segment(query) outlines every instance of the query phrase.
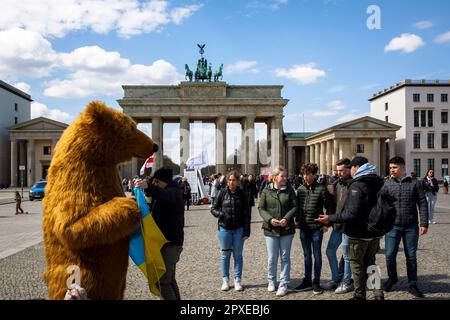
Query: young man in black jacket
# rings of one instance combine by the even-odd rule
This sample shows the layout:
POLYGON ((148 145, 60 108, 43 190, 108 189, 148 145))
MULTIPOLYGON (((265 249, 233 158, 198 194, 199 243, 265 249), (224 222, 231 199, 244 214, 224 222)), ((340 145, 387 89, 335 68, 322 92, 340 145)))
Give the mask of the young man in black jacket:
POLYGON ((405 176, 405 162, 403 158, 399 157, 395 157, 389 160, 389 166, 391 177, 382 188, 382 192, 387 192, 395 198, 396 216, 393 229, 385 235, 385 249, 388 278, 384 285, 384 290, 387 292, 391 291, 393 285, 398 282, 397 272, 396 257, 398 252, 400 241, 403 240, 404 251, 406 257, 407 271, 409 286, 408 291, 416 297, 422 298, 424 294, 417 288, 417 262, 416 255, 418 244, 419 235, 426 235, 428 228, 428 207, 424 192, 422 185, 419 180, 414 180, 409 176, 405 176), (420 210, 420 230, 419 224, 417 208, 420 210))
POLYGON ((144 189, 145 194, 153 199, 150 204, 153 218, 161 231, 169 242, 162 247, 161 253, 166 266, 166 273, 160 278, 161 293, 164 300, 181 300, 178 286, 175 278, 176 268, 176 264, 179 260, 183 248, 184 236, 184 206, 183 193, 178 184, 172 182, 173 170, 166 168, 162 168, 155 170, 152 181, 149 185, 145 180, 140 181, 137 186, 144 189))
MULTIPOLYGON (((349 184, 348 191, 343 210, 339 213, 332 215, 322 215, 316 220, 326 224, 333 223, 344 223, 344 232, 349 238, 349 257, 354 281, 355 291, 352 300, 366 300, 366 282, 367 276, 366 271, 368 266, 375 265, 375 256, 378 249, 380 238, 371 236, 367 229, 366 220, 371 210, 375 205, 377 201, 377 195, 383 185, 383 180, 375 172, 376 168, 367 161, 366 157, 354 157, 348 166, 351 170, 353 181, 349 184)), ((374 295, 376 300, 384 300, 384 295, 381 288, 375 288, 374 295)))

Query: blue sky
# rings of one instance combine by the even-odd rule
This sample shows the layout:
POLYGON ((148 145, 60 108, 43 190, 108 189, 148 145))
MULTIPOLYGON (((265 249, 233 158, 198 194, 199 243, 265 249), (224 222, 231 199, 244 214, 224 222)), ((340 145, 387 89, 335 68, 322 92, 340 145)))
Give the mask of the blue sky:
MULTIPOLYGON (((418 1, 306 0, 252 0, 248 1, 228 0, 198 0, 160 1, 110 0, 79 1, 75 0, 45 0, 28 1, 2 0, 2 12, 0 16, 0 47, 9 49, 0 51, 0 78, 30 93, 34 101, 32 106, 33 116, 44 116, 70 123, 90 100, 99 99, 106 101, 110 106, 118 108, 116 100, 123 96, 120 84, 176 84, 184 75, 184 64, 188 63, 193 68, 199 55, 196 43, 206 43, 205 56, 215 69, 222 62, 225 68, 224 81, 230 84, 280 84, 284 86, 283 97, 290 100, 285 110, 284 131, 303 131, 302 118, 305 113, 305 131, 316 131, 369 113, 368 98, 375 92, 404 79, 450 79, 450 2, 443 0, 418 1), (374 12, 366 13, 369 5, 376 5, 380 10, 380 29, 368 29, 367 22, 374 12)), ((166 146, 173 145, 173 150, 165 149, 174 156, 177 150, 176 127, 168 126, 166 146)))

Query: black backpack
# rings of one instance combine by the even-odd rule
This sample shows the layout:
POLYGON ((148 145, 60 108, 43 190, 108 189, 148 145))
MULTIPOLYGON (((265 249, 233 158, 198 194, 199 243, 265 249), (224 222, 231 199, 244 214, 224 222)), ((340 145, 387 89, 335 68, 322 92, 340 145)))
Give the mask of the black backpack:
POLYGON ((392 196, 387 193, 383 193, 379 192, 377 197, 377 201, 374 207, 372 208, 366 221, 367 229, 371 236, 376 237, 380 237, 384 235, 392 229, 394 225, 396 217, 396 210, 395 203, 396 199, 392 196))

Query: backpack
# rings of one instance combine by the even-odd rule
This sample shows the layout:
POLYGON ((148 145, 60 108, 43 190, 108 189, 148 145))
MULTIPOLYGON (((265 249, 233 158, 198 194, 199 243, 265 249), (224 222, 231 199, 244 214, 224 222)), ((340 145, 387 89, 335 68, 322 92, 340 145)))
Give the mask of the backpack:
POLYGON ((394 225, 396 217, 396 210, 395 203, 396 199, 388 193, 383 193, 379 192, 377 197, 377 201, 374 207, 372 208, 366 221, 368 231, 371 236, 376 237, 380 237, 384 235, 392 229, 394 225))

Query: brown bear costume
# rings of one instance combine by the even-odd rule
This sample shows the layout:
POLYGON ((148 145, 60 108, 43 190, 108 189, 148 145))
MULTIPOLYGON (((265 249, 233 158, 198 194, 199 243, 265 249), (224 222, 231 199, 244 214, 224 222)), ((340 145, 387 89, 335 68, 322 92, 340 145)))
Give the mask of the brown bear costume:
POLYGON ((63 299, 67 288, 66 282, 69 276, 66 270, 69 265, 77 265, 81 271, 81 285, 86 291, 89 299, 123 299, 129 256, 129 237, 137 229, 140 219, 140 212, 135 200, 125 197, 118 170, 118 164, 129 160, 134 156, 141 158, 149 158, 159 147, 147 136, 136 128, 136 124, 130 117, 105 105, 105 103, 95 101, 90 103, 74 122, 65 130, 55 149, 49 170, 45 197, 43 203, 43 225, 46 260, 47 264, 44 275, 48 288, 50 299, 63 299))

